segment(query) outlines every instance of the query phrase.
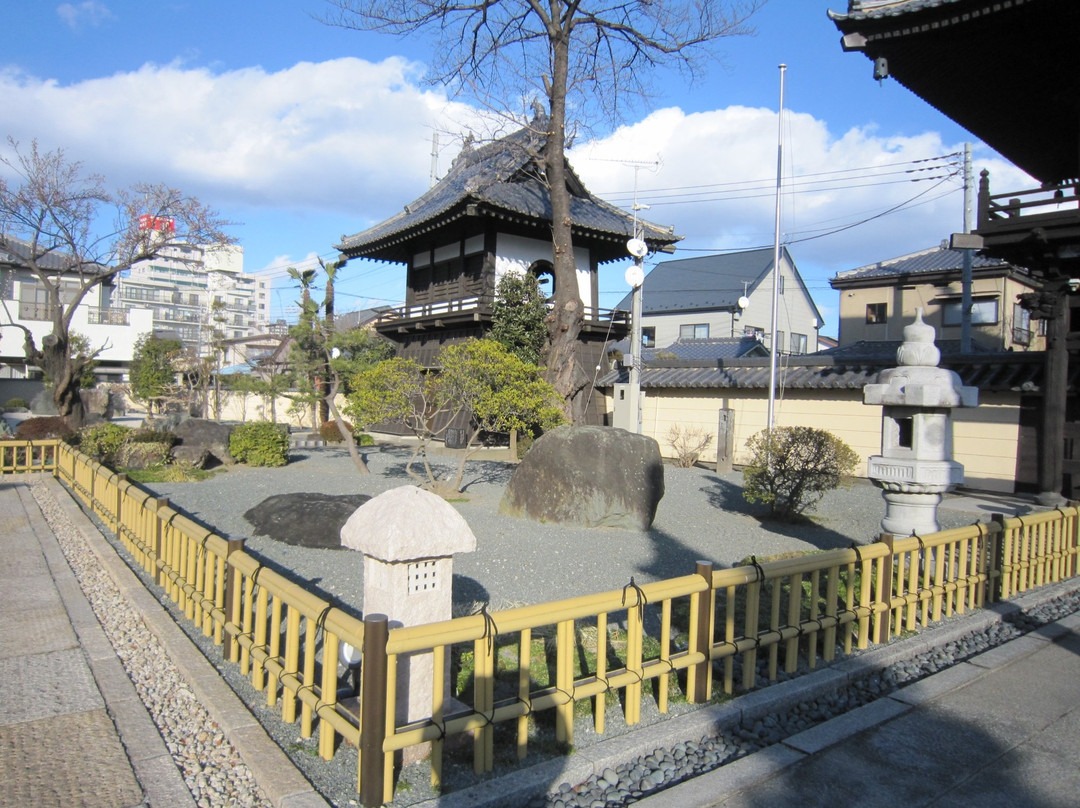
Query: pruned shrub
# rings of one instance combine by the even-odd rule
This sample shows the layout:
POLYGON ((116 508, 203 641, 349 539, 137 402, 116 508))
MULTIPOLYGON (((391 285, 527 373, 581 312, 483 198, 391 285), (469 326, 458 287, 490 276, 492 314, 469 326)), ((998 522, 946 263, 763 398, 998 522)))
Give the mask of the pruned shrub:
POLYGON ((770 431, 766 430, 753 435, 746 444, 752 459, 744 469, 744 496, 747 501, 770 504, 774 516, 783 519, 790 519, 813 508, 827 492, 840 486, 858 463, 858 455, 840 438, 824 430, 808 427, 776 427, 770 431))
POLYGON ((365 433, 358 433, 353 435, 357 446, 375 446, 375 439, 370 435, 365 433))
POLYGON ((128 441, 123 444, 116 453, 115 462, 117 468, 141 470, 166 466, 171 460, 171 444, 162 442, 128 441))
POLYGON ((29 404, 25 399, 14 397, 5 402, 4 408, 6 411, 23 410, 29 409, 29 404))
POLYGON ((691 468, 696 464, 702 452, 712 444, 714 436, 699 427, 690 427, 684 428, 677 425, 672 425, 667 436, 667 442, 674 450, 676 454, 675 461, 678 468, 691 468))
MULTIPOLYGON (((336 443, 343 442, 344 438, 341 433, 337 420, 326 420, 319 428, 320 437, 325 441, 329 443, 336 443)), ((353 432, 353 425, 346 420, 341 422, 349 433, 353 432)))
POLYGON ((69 439, 76 435, 74 431, 61 416, 41 416, 25 419, 17 426, 14 435, 17 440, 40 440, 56 438, 69 439))
POLYGON ((241 424, 233 430, 229 444, 229 452, 238 462, 253 466, 283 466, 288 462, 289 448, 288 426, 263 421, 241 424))
POLYGON ((178 439, 175 433, 169 430, 141 427, 131 432, 128 438, 128 442, 135 443, 163 443, 171 447, 177 444, 178 439))
POLYGON ((130 427, 111 423, 103 423, 83 428, 78 432, 79 448, 83 453, 104 464, 110 466, 114 465, 117 453, 133 431, 130 427))

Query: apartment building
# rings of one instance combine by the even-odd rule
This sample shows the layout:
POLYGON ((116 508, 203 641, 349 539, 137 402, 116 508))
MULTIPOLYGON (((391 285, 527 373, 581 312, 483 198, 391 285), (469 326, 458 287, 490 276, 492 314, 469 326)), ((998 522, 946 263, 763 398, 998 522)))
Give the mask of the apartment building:
POLYGON ((214 344, 266 334, 269 329, 270 279, 243 272, 243 248, 235 245, 194 246, 177 245, 165 249, 159 257, 136 264, 119 278, 113 301, 115 306, 126 308, 146 307, 154 311, 153 328, 156 334, 180 339, 185 347, 202 355, 208 355, 214 344))

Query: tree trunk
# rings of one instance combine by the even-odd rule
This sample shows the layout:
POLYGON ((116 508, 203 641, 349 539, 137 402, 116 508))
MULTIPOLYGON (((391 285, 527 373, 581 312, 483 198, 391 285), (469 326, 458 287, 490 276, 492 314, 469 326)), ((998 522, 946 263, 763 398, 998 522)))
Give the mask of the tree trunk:
POLYGON ((553 266, 555 288, 554 305, 548 316, 548 343, 545 350, 546 377, 562 398, 564 413, 574 425, 584 422, 585 389, 589 379, 578 365, 576 358, 579 337, 584 319, 584 308, 579 294, 576 264, 573 251, 570 194, 567 187, 565 161, 565 109, 569 48, 569 41, 565 37, 553 41, 553 74, 549 90, 550 116, 544 158, 552 210, 553 266))
POLYGON ((36 358, 46 376, 52 383, 53 400, 58 413, 72 429, 76 430, 84 426, 85 416, 82 400, 79 392, 81 367, 71 359, 68 338, 51 334, 43 339, 41 350, 36 358))

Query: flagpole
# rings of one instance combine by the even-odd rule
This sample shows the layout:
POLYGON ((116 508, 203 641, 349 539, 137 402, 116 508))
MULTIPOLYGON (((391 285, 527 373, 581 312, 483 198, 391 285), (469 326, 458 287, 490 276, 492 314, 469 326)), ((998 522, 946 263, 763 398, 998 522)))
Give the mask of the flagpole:
POLYGON ((771 310, 770 367, 769 389, 767 413, 767 428, 771 433, 775 420, 775 402, 778 344, 777 346, 780 270, 781 197, 783 140, 784 79, 786 71, 786 64, 780 64, 780 83, 777 148, 777 169, 776 184, 772 291, 771 310))

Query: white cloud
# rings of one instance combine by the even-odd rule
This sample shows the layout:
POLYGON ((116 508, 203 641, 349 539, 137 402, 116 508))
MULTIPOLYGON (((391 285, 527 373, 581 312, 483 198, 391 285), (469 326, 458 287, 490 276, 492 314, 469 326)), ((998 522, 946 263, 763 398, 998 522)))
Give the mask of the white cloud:
MULTIPOLYGON (((782 215, 781 233, 816 297, 829 298, 827 279, 835 272, 933 246, 963 227, 962 178, 939 180, 948 171, 928 170, 945 162, 921 163, 912 162, 963 151, 963 144, 944 143, 935 131, 902 138, 860 127, 836 136, 825 122, 805 113, 790 112, 785 115, 782 215)), ((662 109, 603 138, 575 147, 572 158, 575 168, 590 189, 628 202, 634 186, 634 169, 626 161, 663 160, 660 171, 638 170, 638 201, 652 207, 642 215, 656 223, 675 226, 685 248, 728 250, 770 245, 773 241, 777 152, 777 111, 761 108, 731 107, 688 115, 678 108, 662 109)), ((984 147, 975 152, 975 171, 989 167, 995 188, 1027 187, 1034 182, 984 147)), ((684 250, 677 258, 701 254, 684 250)))
POLYGON ((388 200, 402 205, 426 187, 432 128, 458 130, 468 125, 473 111, 415 85, 416 66, 396 57, 375 64, 354 57, 316 63, 301 63, 273 74, 256 67, 216 74, 208 70, 146 64, 137 71, 65 85, 10 72, 0 75, 0 95, 15 136, 26 141, 36 136, 50 148, 61 147, 118 186, 140 181, 167 181, 225 210, 232 205, 352 210, 357 218, 385 216, 388 200))
POLYGON ((58 6, 56 10, 58 15, 64 23, 74 30, 78 30, 85 26, 95 27, 115 19, 114 15, 105 4, 94 0, 87 0, 78 4, 64 3, 58 6))

